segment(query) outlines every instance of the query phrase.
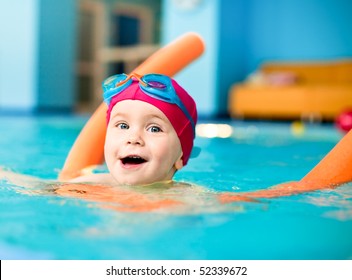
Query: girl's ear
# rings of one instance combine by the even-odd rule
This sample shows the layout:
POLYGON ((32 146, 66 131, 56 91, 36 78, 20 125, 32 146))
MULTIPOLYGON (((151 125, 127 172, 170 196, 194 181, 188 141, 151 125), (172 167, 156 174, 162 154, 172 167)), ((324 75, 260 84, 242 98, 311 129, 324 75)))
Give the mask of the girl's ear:
POLYGON ((174 165, 176 169, 176 170, 180 170, 183 166, 183 162, 182 157, 183 157, 183 153, 182 152, 179 158, 178 158, 174 165))

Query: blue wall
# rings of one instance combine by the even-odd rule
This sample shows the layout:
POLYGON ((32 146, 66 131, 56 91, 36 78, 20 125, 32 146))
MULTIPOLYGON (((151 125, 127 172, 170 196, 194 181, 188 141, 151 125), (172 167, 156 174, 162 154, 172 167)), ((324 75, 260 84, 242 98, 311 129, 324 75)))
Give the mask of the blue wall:
POLYGON ((52 0, 40 0, 39 28, 38 59, 38 78, 37 105, 38 109, 43 109, 48 110, 57 109, 61 110, 66 109, 71 109, 75 101, 75 83, 76 75, 75 71, 76 65, 76 33, 77 1, 67 0, 62 0, 58 1, 52 0))
POLYGON ((217 54, 217 71, 215 72, 217 84, 216 91, 213 93, 216 97, 216 115, 224 115, 227 111, 228 92, 233 83, 241 81, 246 77, 246 59, 245 55, 247 50, 246 34, 247 22, 248 18, 247 13, 247 0, 222 0, 219 9, 219 28, 217 32, 218 40, 219 44, 217 54))
POLYGON ((0 8, 0 111, 29 112, 42 108, 72 109, 74 98, 74 83, 76 31, 75 21, 76 11, 75 5, 76 1, 66 0, 57 1, 53 0, 2 0, 0 8))
POLYGON ((38 20, 38 0, 2 0, 0 11, 0 110, 31 111, 36 103, 36 98, 37 86, 36 82, 37 76, 37 42, 38 34, 37 30, 38 20))
MULTIPOLYGON (((176 6, 176 0, 162 0, 162 44, 166 44, 185 32, 192 31, 199 33, 206 42, 206 50, 203 56, 175 77, 193 95, 197 102, 200 115, 207 116, 221 115, 227 111, 227 95, 231 85, 242 80, 264 62, 268 60, 323 60, 348 57, 352 57, 352 0, 201 0, 199 5, 191 10, 183 10, 176 6)), ((0 109, 32 110, 38 108, 72 108, 74 101, 75 70, 77 1, 67 0, 58 1, 50 0, 2 0, 0 6, 0 109)))
POLYGON ((201 115, 221 115, 227 112, 227 97, 231 84, 241 81, 249 74, 258 68, 261 63, 270 60, 321 60, 352 57, 352 1, 348 0, 221 0, 202 0, 197 8, 188 12, 179 10, 171 0, 164 0, 163 38, 168 42, 179 34, 189 31, 196 31, 203 37, 206 43, 207 51, 201 59, 177 76, 195 98, 201 115))
POLYGON ((220 116, 227 112, 227 100, 228 90, 232 83, 242 80, 245 75, 246 62, 244 55, 246 47, 245 45, 246 33, 245 34, 247 8, 246 4, 246 0, 224 0, 220 1, 208 0, 199 1, 199 5, 192 9, 186 10, 175 5, 175 1, 169 0, 165 0, 164 4, 162 34, 163 44, 170 42, 182 34, 190 31, 194 31, 201 35, 206 44, 206 51, 200 59, 193 63, 175 77, 196 100, 199 115, 203 117, 216 116, 220 116))
POLYGON ((247 4, 248 5, 247 34, 247 44, 248 48, 246 51, 247 67, 247 71, 253 71, 261 63, 266 60, 321 60, 348 57, 352 57, 352 1, 348 0, 285 0, 281 1, 275 0, 249 0, 247 4))
POLYGON ((185 10, 177 6, 173 0, 163 0, 162 27, 162 44, 164 45, 174 40, 178 37, 187 32, 192 31, 201 35, 206 44, 206 50, 202 57, 197 60, 174 77, 195 99, 199 112, 204 115, 212 115, 216 113, 216 108, 214 105, 216 101, 214 94, 217 85, 216 80, 217 63, 218 59, 218 36, 217 32, 218 28, 218 1, 201 1, 200 6, 190 10, 185 10))

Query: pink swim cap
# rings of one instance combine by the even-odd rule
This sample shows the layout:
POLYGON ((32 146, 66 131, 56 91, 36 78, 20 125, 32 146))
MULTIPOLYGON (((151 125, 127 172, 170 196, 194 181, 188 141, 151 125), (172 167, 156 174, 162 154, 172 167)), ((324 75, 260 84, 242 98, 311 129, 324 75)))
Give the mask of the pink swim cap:
MULTIPOLYGON (((183 153, 183 165, 186 165, 190 156, 193 147, 194 131, 190 121, 178 106, 152 97, 143 92, 140 87, 138 81, 133 80, 132 84, 111 99, 107 113, 107 123, 109 122, 112 109, 119 102, 125 100, 139 100, 150 104, 156 107, 164 113, 172 125, 177 134, 180 141, 183 153)), ((197 113, 196 104, 194 100, 175 80, 171 79, 174 88, 176 93, 188 111, 195 125, 197 121, 197 113)))

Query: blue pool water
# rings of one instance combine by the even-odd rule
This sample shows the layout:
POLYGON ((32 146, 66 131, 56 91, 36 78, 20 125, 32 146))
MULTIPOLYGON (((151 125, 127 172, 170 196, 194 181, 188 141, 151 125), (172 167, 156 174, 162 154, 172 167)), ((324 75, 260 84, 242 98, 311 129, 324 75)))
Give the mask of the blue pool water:
MULTIPOLYGON (((352 259, 352 183, 333 189, 273 199, 261 199, 258 203, 237 202, 225 207, 216 203, 200 205, 196 203, 186 211, 179 213, 164 211, 149 213, 126 213, 102 208, 92 202, 50 195, 29 195, 19 191, 17 187, 0 178, 0 259, 352 259)), ((195 144, 203 149, 200 156, 193 160, 180 172, 176 174, 175 180, 188 182, 207 187, 209 196, 222 191, 246 191, 267 188, 278 183, 301 179, 337 142, 342 136, 330 125, 306 125, 304 130, 293 134, 292 125, 285 123, 227 122, 233 129, 231 136, 226 138, 215 138, 197 137, 195 144)), ((47 179, 55 179, 73 142, 88 118, 82 117, 0 117, 0 167, 19 173, 47 179)), ((196 195, 190 193, 191 199, 197 199, 196 195)))

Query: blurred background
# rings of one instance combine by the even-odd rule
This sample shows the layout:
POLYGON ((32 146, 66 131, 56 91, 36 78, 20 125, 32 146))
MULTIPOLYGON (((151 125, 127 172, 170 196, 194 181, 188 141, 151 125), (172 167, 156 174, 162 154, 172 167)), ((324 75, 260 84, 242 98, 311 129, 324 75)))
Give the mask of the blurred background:
POLYGON ((203 56, 177 75, 176 79, 187 89, 196 100, 200 117, 209 118, 231 117, 236 118, 259 118, 288 119, 300 118, 310 113, 317 118, 331 120, 341 111, 352 107, 352 35, 352 1, 346 0, 127 0, 1 0, 0 7, 0 114, 34 114, 42 112, 61 113, 92 113, 102 101, 101 82, 109 75, 121 72, 128 73, 159 48, 190 31, 196 32, 202 36, 207 47, 203 56), (299 108, 288 114, 290 107, 278 113, 274 109, 277 99, 280 109, 285 104, 312 105, 315 109, 299 108), (280 67, 270 72, 261 67, 270 61, 271 65, 285 63, 284 71, 280 67), (247 107, 253 104, 267 108, 272 105, 271 111, 256 114, 259 109, 247 107), (288 100, 279 100, 285 94, 283 88, 277 92, 277 86, 286 86, 288 100), (261 102, 261 97, 269 92, 268 86, 276 92, 261 102), (324 88, 333 84, 334 89, 324 94, 324 88), (324 104, 317 103, 321 95, 326 94, 324 104), (330 107, 334 104, 334 110, 318 111, 325 106, 330 107), (299 86, 299 94, 296 87, 293 94, 287 86, 299 86), (248 84, 252 84, 248 93, 238 93, 247 89, 248 84), (302 88, 302 84, 308 81, 309 87, 302 88), (288 98, 294 94, 293 102, 288 98), (286 66, 292 62, 295 67, 286 66), (318 91, 315 84, 320 82, 318 91), (334 81, 330 81, 331 76, 335 76, 334 81), (315 88, 309 93, 313 83, 315 88), (276 99, 275 94, 282 96, 276 99), (320 73, 318 78, 314 73, 320 73))

